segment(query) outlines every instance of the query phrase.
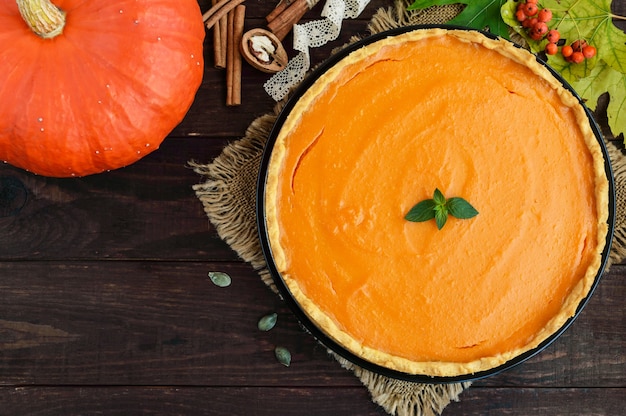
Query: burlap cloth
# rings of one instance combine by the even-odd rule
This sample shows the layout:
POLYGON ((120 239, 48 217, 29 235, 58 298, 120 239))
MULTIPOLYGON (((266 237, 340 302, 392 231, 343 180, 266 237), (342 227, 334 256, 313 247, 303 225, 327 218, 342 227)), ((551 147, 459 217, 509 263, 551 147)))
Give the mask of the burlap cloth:
MULTIPOLYGON (((202 203, 208 217, 222 239, 244 260, 250 263, 269 287, 277 294, 277 290, 267 269, 256 227, 256 183, 263 151, 272 126, 284 102, 276 105, 272 111, 254 120, 248 128, 244 137, 228 145, 211 164, 190 163, 194 170, 203 177, 203 182, 194 186, 194 191, 202 203)), ((438 416, 451 401, 458 401, 461 392, 472 383, 426 384, 397 380, 376 374, 355 365, 329 350, 331 355, 345 368, 353 372, 368 389, 374 402, 383 407, 389 415, 406 416, 438 416)), ((435 6, 422 11, 410 12, 406 10, 408 0, 396 0, 395 5, 377 10, 367 29, 372 34, 393 28, 416 24, 439 24, 447 22, 462 10, 459 5, 435 6)), ((614 171, 617 199, 617 207, 615 234, 609 263, 619 263, 626 255, 626 236, 624 231, 626 207, 626 159, 620 150, 611 143, 606 143, 614 171)))

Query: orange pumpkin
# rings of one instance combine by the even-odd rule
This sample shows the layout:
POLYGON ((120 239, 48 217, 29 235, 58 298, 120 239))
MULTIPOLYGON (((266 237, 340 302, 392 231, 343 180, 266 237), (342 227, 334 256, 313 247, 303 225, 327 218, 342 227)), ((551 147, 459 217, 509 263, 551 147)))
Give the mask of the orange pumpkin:
POLYGON ((156 149, 175 126, 181 122, 193 101, 203 75, 203 43, 205 32, 197 0, 55 0, 49 0, 0 0, 0 125, 0 160, 40 175, 59 177, 82 176, 122 167, 134 162, 156 149))

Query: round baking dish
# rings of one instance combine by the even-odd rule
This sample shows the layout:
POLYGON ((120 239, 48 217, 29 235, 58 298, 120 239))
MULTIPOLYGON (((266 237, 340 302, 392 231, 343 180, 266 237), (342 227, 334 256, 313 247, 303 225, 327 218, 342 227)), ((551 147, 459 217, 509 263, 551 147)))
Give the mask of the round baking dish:
MULTIPOLYGON (((570 85, 562 79, 560 75, 541 60, 537 58, 568 91, 572 92, 584 109, 593 132, 602 150, 605 162, 604 168, 609 185, 608 212, 608 230, 601 260, 601 265, 593 282, 592 288, 578 305, 576 313, 556 331, 536 347, 519 355, 499 366, 483 371, 456 376, 433 376, 421 374, 410 374, 385 367, 362 358, 338 343, 312 321, 294 297, 277 269, 268 235, 265 196, 269 162, 275 142, 283 124, 299 99, 323 74, 348 55, 364 46, 385 38, 416 30, 436 28, 462 30, 474 30, 448 25, 423 25, 406 27, 388 31, 374 35, 350 45, 332 56, 318 67, 298 86, 281 111, 270 134, 261 163, 257 189, 257 223, 261 245, 269 270, 282 297, 307 331, 326 347, 351 362, 363 368, 385 376, 416 382, 441 383, 468 381, 475 380, 496 374, 519 364, 542 351, 562 334, 576 318, 589 300, 603 273, 609 255, 615 219, 615 195, 612 171, 608 154, 601 132, 593 118, 592 114, 570 85)), ((495 36, 489 33, 479 32, 486 36, 495 39, 495 36)))

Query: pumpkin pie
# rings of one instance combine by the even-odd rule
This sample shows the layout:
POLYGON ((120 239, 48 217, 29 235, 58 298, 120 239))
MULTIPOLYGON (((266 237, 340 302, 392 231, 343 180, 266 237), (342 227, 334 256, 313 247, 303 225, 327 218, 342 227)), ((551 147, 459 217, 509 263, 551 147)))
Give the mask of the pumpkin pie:
POLYGON ((535 56, 505 40, 491 38, 476 30, 416 29, 373 41, 351 52, 325 71, 299 96, 276 134, 267 169, 264 199, 265 221, 272 260, 291 295, 310 320, 330 338, 358 358, 384 368, 412 375, 454 377, 492 370, 537 347, 560 330, 586 298, 602 268, 608 230, 609 188, 603 152, 582 104, 535 56), (436 188, 447 197, 463 197, 479 214, 467 220, 451 216, 440 230, 435 221, 411 222, 404 217, 418 202, 432 198, 436 188))

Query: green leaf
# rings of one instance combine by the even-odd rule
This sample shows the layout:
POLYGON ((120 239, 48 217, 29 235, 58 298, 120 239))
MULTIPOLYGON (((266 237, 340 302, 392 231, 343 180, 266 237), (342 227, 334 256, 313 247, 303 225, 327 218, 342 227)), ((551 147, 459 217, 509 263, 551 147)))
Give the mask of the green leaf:
POLYGON ((459 219, 468 219, 478 215, 478 211, 468 202, 464 199, 459 197, 454 197, 447 200, 447 207, 450 214, 451 215, 459 219))
POLYGON ((600 61, 586 77, 569 81, 572 86, 585 101, 586 105, 594 111, 597 107, 598 97, 607 92, 609 96, 609 103, 606 110, 608 119, 608 124, 614 136, 626 133, 626 74, 616 70, 603 61, 600 61))
POLYGON ((434 192, 433 199, 436 205, 445 205, 446 201, 446 199, 441 191, 440 191, 437 187, 434 192))
MULTIPOLYGON (((582 98, 584 98, 587 106, 592 109, 596 109, 598 99, 601 95, 613 89, 617 85, 623 85, 624 74, 616 71, 601 60, 594 68, 588 76, 580 79, 571 81, 572 86, 582 98)), ((617 88, 611 95, 611 101, 624 102, 624 88, 617 88)))
POLYGON ((521 24, 517 20, 515 16, 516 10, 518 3, 516 0, 508 0, 502 4, 500 12, 503 20, 510 28, 516 29, 519 26, 521 29, 521 24))
POLYGON ((476 1, 465 0, 459 2, 467 5, 460 14, 447 23, 465 26, 481 30, 488 30, 492 33, 505 39, 509 39, 509 33, 508 26, 504 22, 501 15, 501 7, 507 0, 480 0, 476 1))
POLYGON ((448 212, 446 208, 442 206, 438 206, 436 210, 435 211, 435 216, 436 224, 438 229, 441 230, 446 223, 447 222, 448 212))
POLYGON ((438 6, 445 5, 462 3, 462 1, 456 0, 415 0, 412 4, 407 7, 407 10, 419 10, 427 8, 434 6, 438 6))
POLYGON ((509 35, 508 26, 503 22, 500 10, 506 0, 417 0, 409 6, 407 10, 417 10, 426 8, 437 5, 438 6, 452 4, 465 4, 466 6, 458 15, 447 23, 455 25, 459 25, 481 30, 487 30, 503 38, 508 39, 509 35))
POLYGON ((618 74, 619 78, 618 82, 612 85, 609 89, 610 100, 607 109, 608 123, 611 130, 615 136, 622 134, 624 135, 624 142, 626 145, 626 74, 618 74))
POLYGON ((457 197, 446 199, 442 192, 437 187, 433 195, 433 199, 424 200, 415 205, 405 216, 406 220, 414 222, 423 222, 435 218, 438 229, 441 230, 447 221, 448 215, 452 215, 459 219, 468 219, 478 215, 478 211, 468 202, 464 198, 457 197))
POLYGON ((431 199, 421 201, 421 202, 417 204, 406 214, 405 219, 412 222, 422 222, 430 220, 435 217, 435 208, 437 204, 431 199))

